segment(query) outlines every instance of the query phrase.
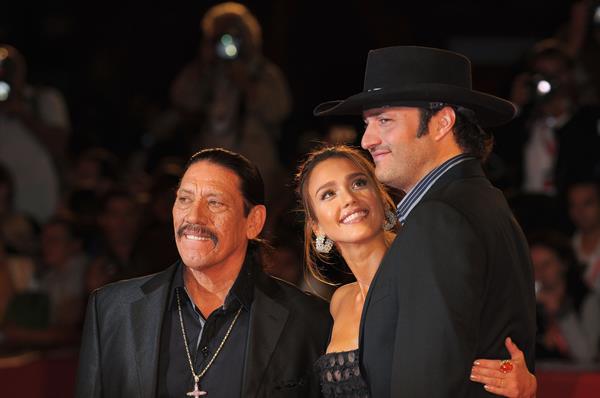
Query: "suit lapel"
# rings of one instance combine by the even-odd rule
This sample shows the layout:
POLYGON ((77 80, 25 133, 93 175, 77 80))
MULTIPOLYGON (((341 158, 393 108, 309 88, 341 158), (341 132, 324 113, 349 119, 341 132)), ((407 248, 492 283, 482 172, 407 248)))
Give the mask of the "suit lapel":
POLYGON ((286 308, 276 301, 276 294, 277 285, 260 271, 257 276, 251 312, 250 325, 246 353, 242 390, 242 397, 254 397, 257 393, 280 336, 283 331, 289 312, 286 308))
POLYGON ((155 397, 160 343, 160 336, 169 289, 176 265, 173 265, 150 280, 141 287, 142 297, 131 304, 131 323, 135 360, 138 369, 140 398, 155 397))
MULTIPOLYGON (((421 200, 421 202, 431 197, 435 197, 438 191, 442 189, 453 181, 460 179, 478 177, 485 177, 480 161, 476 159, 471 159, 460 163, 451 168, 445 173, 433 184, 429 190, 421 200)), ((379 276, 388 255, 385 255, 374 277, 364 303, 359 330, 359 357, 361 360, 361 366, 363 356, 361 352, 364 346, 363 340, 365 323, 369 307, 372 303, 376 302, 387 294, 390 287, 389 280, 385 280, 379 281, 379 276)), ((403 232, 399 230, 399 235, 403 232)))
MULTIPOLYGON (((380 265, 374 276, 372 281, 364 303, 361 315, 360 323, 359 328, 359 361, 362 366, 362 355, 364 332, 364 327, 366 319, 366 315, 368 311, 368 308, 372 301, 376 290, 378 289, 379 276, 381 273, 382 265, 385 261, 386 257, 385 255, 380 265)), ((388 291, 380 293, 383 295, 387 295, 388 291)), ((362 368, 363 375, 366 374, 362 368)))
POLYGON ((454 166, 441 176, 431 187, 421 201, 422 202, 436 195, 438 191, 442 189, 454 181, 464 179, 482 177, 486 178, 480 160, 476 159, 469 159, 454 166))

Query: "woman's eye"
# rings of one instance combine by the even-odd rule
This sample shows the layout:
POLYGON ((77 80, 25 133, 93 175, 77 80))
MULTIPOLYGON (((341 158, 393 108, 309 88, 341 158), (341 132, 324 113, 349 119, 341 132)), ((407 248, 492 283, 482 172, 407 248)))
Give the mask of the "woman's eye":
POLYGON ((392 119, 385 118, 382 118, 378 119, 380 125, 384 125, 388 124, 391 120, 392 119))
POLYGON ((330 190, 326 191, 321 194, 321 200, 325 200, 331 198, 334 194, 334 192, 330 190))
POLYGON ((366 179, 364 178, 359 178, 354 181, 352 185, 353 188, 356 189, 362 188, 368 185, 368 183, 366 179))

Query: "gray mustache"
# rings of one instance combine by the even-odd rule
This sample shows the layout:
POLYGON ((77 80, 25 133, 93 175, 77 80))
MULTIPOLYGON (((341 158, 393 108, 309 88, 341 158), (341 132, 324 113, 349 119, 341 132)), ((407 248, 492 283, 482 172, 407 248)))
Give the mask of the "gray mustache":
POLYGON ((215 246, 218 242, 218 238, 216 234, 210 229, 204 226, 195 224, 185 224, 178 228, 177 234, 180 239, 184 234, 190 234, 199 235, 205 237, 209 237, 215 246))

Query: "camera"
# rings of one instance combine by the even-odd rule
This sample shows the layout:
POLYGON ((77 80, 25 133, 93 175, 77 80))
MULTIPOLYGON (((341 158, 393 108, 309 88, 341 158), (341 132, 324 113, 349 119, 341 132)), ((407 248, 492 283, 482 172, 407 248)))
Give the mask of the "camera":
POLYGON ((225 33, 218 38, 216 42, 215 48, 215 52, 218 58, 224 60, 231 61, 235 60, 239 58, 242 52, 242 40, 238 37, 229 33, 225 33))
POLYGON ((530 79, 529 88, 531 97, 534 102, 541 102, 553 96, 556 92, 559 86, 556 80, 550 77, 540 74, 533 74, 530 79))

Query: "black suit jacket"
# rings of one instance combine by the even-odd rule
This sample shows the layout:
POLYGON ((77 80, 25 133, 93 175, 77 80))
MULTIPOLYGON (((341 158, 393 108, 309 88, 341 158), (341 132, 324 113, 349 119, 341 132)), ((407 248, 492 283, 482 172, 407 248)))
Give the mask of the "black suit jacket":
POLYGON ((385 257, 373 281, 364 306, 360 332, 360 353, 362 370, 370 386, 373 397, 449 398, 490 396, 481 384, 469 381, 471 365, 476 358, 509 358, 503 339, 509 335, 525 353, 529 369, 533 369, 535 334, 535 302, 532 269, 527 243, 502 194, 488 182, 478 160, 468 160, 453 167, 437 181, 410 214, 385 257))
MULTIPOLYGON (((148 398, 155 397, 156 391, 160 333, 176 264, 164 271, 153 275, 115 283, 95 291, 90 297, 85 323, 79 364, 76 397, 81 398, 107 397, 148 398)), ((257 272, 255 284, 245 362, 242 391, 242 397, 318 397, 320 389, 318 380, 313 370, 313 364, 325 351, 331 326, 327 302, 302 292, 287 283, 272 278, 261 272, 257 272)))

